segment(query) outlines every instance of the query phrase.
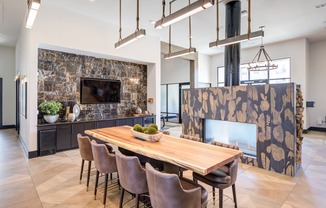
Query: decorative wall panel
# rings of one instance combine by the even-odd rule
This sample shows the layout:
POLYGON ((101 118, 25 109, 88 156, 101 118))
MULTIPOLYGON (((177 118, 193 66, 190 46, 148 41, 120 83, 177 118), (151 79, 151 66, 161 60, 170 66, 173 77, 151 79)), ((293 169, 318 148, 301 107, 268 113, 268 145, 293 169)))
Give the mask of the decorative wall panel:
POLYGON ((183 133, 195 136, 203 137, 203 127, 204 119, 210 119, 257 124, 257 157, 242 156, 242 162, 280 173, 293 176, 295 175, 296 136, 295 131, 295 100, 294 83, 288 84, 259 85, 213 88, 192 89, 183 91, 182 120, 183 120, 182 129, 183 133))
POLYGON ((147 67, 144 65, 92 57, 43 49, 38 49, 38 101, 39 103, 45 100, 53 100, 61 102, 66 106, 72 107, 75 103, 80 103, 80 77, 97 78, 112 79, 121 81, 121 102, 117 104, 81 104, 81 109, 80 118, 88 118, 120 116, 124 116, 129 113, 130 109, 134 109, 138 106, 144 111, 146 110, 147 88, 147 67))

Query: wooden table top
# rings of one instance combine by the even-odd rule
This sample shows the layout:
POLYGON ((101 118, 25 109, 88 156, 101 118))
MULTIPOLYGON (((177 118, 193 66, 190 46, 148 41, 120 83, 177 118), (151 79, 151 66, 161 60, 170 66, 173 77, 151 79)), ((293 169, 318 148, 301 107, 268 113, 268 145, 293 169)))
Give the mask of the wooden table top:
POLYGON ((176 137, 167 135, 163 135, 159 142, 150 142, 137 139, 133 137, 130 130, 133 127, 127 126, 120 126, 118 127, 113 127, 88 130, 85 131, 86 134, 106 142, 116 145, 120 147, 148 157, 163 161, 191 170, 200 174, 205 175, 240 157, 242 153, 241 151, 220 147, 214 145, 183 139, 176 137))

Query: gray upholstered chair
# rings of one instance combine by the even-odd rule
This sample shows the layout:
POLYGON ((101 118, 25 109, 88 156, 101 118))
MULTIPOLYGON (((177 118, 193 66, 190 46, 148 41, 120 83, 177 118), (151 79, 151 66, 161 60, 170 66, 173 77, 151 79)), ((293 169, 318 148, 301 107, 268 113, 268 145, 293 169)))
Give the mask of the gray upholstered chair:
MULTIPOLYGON (((180 138, 185 139, 191 140, 194 141, 201 142, 202 140, 201 138, 194 136, 192 136, 184 134, 180 134, 180 138)), ((183 177, 183 172, 187 170, 181 167, 179 167, 179 176, 182 177, 183 177)))
POLYGON ((90 138, 87 136, 82 136, 81 134, 77 134, 77 139, 79 147, 80 154, 82 159, 80 175, 80 182, 81 184, 83 174, 84 164, 85 160, 88 161, 88 166, 87 183, 87 192, 88 190, 90 177, 91 165, 92 161, 94 160, 93 157, 92 151, 90 138))
POLYGON ((107 190, 108 180, 108 175, 117 172, 117 168, 115 155, 110 153, 109 152, 107 148, 104 144, 97 144, 95 140, 94 139, 91 143, 92 150, 94 159, 95 167, 97 169, 94 193, 94 197, 96 200, 97 189, 98 187, 99 173, 101 173, 105 174, 104 197, 103 202, 104 206, 106 203, 107 190))
MULTIPOLYGON (((219 188, 219 207, 222 208, 223 206, 223 190, 228 187, 232 186, 233 198, 235 206, 235 208, 237 208, 237 204, 236 193, 235 183, 237 178, 238 166, 238 160, 236 159, 230 163, 204 176, 197 173, 193 173, 193 179, 196 183, 198 180, 211 186, 212 186, 213 194, 213 199, 215 202, 215 188, 219 188)), ((215 141, 211 144, 223 147, 228 148, 239 150, 239 147, 236 145, 231 145, 218 142, 215 141)))
POLYGON ((139 206, 139 195, 142 194, 148 193, 148 190, 146 178, 146 173, 145 169, 141 166, 139 159, 135 156, 127 156, 123 155, 120 151, 116 151, 116 157, 117 165, 119 176, 120 185, 122 188, 120 197, 120 201, 119 208, 122 208, 124 195, 125 190, 132 194, 136 195, 135 207, 138 208, 139 206))
POLYGON ((156 170, 148 163, 146 163, 146 174, 151 204, 153 208, 195 208, 206 207, 208 200, 208 194, 206 189, 190 180, 184 178, 180 178, 175 174, 169 174, 160 172, 156 170))

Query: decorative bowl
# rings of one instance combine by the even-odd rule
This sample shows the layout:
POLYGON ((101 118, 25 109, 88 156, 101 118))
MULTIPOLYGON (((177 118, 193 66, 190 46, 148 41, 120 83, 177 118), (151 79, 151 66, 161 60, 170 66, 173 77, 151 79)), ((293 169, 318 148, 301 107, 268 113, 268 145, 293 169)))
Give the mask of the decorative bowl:
POLYGON ((135 131, 132 129, 131 128, 131 132, 134 137, 144 140, 152 142, 158 142, 161 138, 163 134, 160 132, 159 132, 155 134, 147 134, 135 131))

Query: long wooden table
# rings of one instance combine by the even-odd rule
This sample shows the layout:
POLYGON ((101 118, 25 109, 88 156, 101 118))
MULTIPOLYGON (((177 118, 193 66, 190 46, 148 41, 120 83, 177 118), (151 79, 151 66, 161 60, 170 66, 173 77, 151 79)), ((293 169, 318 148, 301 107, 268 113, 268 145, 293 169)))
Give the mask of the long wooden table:
POLYGON ((167 135, 163 135, 159 142, 150 142, 137 139, 133 137, 130 130, 133 127, 127 126, 120 126, 118 127, 113 127, 89 130, 84 131, 86 134, 101 140, 142 155, 155 159, 163 161, 191 170, 200 174, 205 175, 240 157, 242 153, 241 151, 220 147, 214 145, 197 142, 167 135))

